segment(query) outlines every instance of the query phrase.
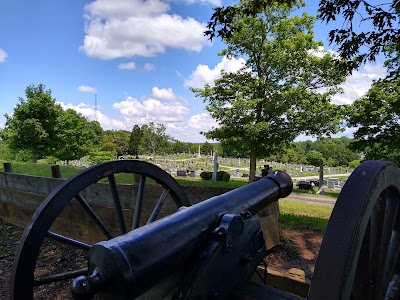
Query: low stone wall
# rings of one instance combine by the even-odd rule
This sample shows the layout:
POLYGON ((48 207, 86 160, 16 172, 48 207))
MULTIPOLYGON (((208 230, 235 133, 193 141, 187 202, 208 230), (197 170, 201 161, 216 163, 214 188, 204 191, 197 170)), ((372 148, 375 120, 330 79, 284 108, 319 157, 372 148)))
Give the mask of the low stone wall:
MULTIPOLYGON (((24 228, 31 218, 34 212, 41 203, 64 179, 59 179, 0 172, 0 219, 24 228)), ((105 239, 97 229, 93 222, 76 201, 71 201, 52 226, 51 230, 89 243, 94 243, 105 239)), ((118 235, 119 230, 117 226, 116 217, 114 212, 111 191, 107 183, 97 183, 80 193, 92 207, 103 221, 110 225, 109 229, 113 234, 118 235)), ((273 203, 261 212, 259 216, 263 229, 268 249, 279 243, 278 218, 279 214, 278 203, 273 203)), ((135 202, 135 185, 118 185, 118 190, 128 229, 131 225, 135 202)), ((191 187, 183 187, 190 202, 194 204, 229 191, 228 188, 191 187)), ((142 210, 143 225, 150 215, 163 190, 162 186, 147 184, 145 190, 145 199, 142 210)), ((167 199, 168 204, 163 206, 160 216, 168 215, 176 211, 175 204, 167 199)))

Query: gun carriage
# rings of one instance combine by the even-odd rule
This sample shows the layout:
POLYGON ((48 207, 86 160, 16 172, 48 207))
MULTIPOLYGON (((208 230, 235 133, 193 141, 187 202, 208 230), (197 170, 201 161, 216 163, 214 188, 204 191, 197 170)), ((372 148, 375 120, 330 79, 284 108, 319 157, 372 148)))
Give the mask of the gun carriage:
MULTIPOLYGON (((33 300, 35 287, 65 280, 72 281, 71 292, 74 299, 155 299, 304 299, 298 296, 249 280, 266 254, 265 244, 259 222, 254 216, 267 205, 289 195, 292 189, 292 180, 285 172, 277 171, 253 183, 194 205, 190 204, 182 189, 171 176, 156 166, 140 161, 115 161, 94 166, 75 175, 58 186, 40 205, 25 230, 18 247, 12 270, 11 297, 16 300, 33 300), (47 237, 86 252, 87 267, 44 276, 35 271, 43 242, 47 237), (55 233, 52 229, 59 218, 72 202, 77 202, 104 236, 100 241, 94 242, 55 233), (85 191, 93 184, 102 180, 108 181, 119 231, 111 230, 87 200, 85 191), (135 174, 138 181, 133 216, 128 220, 122 205, 115 178, 120 173, 135 174), (144 192, 147 181, 151 180, 161 185, 163 190, 152 211, 147 214, 147 220, 143 220, 142 207, 146 198, 144 192), (167 216, 157 219, 169 200, 175 204, 177 211, 167 216)), ((400 234, 400 217, 399 208, 400 175, 398 167, 389 162, 366 161, 352 173, 339 196, 328 224, 317 260, 307 299, 400 299, 400 234)))

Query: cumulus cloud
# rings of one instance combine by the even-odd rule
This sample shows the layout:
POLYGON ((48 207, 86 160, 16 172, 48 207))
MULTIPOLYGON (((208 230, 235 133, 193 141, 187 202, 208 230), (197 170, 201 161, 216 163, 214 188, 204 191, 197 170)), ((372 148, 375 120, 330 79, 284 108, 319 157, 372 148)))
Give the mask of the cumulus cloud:
POLYGON ((341 86, 343 90, 343 94, 338 94, 333 97, 333 103, 340 104, 351 104, 357 99, 363 96, 370 88, 374 80, 377 80, 386 76, 386 68, 381 65, 377 64, 367 64, 359 70, 355 70, 346 80, 341 86))
POLYGON ((144 66, 144 70, 147 72, 149 72, 155 70, 155 66, 154 65, 150 63, 146 63, 144 66))
POLYGON ((205 132, 210 130, 218 125, 215 120, 211 118, 211 116, 207 113, 202 113, 195 115, 191 116, 189 120, 185 124, 173 123, 167 124, 166 128, 168 133, 176 139, 181 141, 194 142, 198 143, 200 142, 204 142, 207 140, 205 136, 199 133, 201 132, 205 132))
POLYGON ((126 125, 123 121, 114 119, 104 114, 100 111, 95 109, 96 108, 92 105, 81 103, 77 105, 74 105, 70 103, 58 102, 64 110, 69 109, 73 109, 81 114, 91 121, 96 120, 99 122, 104 130, 108 130, 112 129, 117 130, 123 130, 127 129, 126 125))
POLYGON ((86 20, 84 41, 81 48, 87 55, 103 59, 112 59, 122 57, 145 56, 153 56, 159 53, 163 53, 167 47, 178 48, 193 51, 200 51, 204 45, 209 43, 203 33, 205 29, 205 25, 190 17, 184 18, 175 14, 167 14, 170 9, 169 4, 158 0, 97 0, 85 6, 85 20, 86 20))
POLYGON ((126 63, 122 63, 118 65, 118 68, 121 70, 135 70, 136 68, 136 64, 133 62, 128 62, 126 63))
POLYGON ((245 60, 241 58, 238 59, 234 58, 229 58, 224 56, 220 62, 211 70, 209 66, 200 64, 197 67, 192 73, 186 81, 185 79, 184 85, 187 87, 199 88, 203 88, 206 84, 213 85, 215 80, 221 78, 221 71, 223 70, 226 72, 236 72, 242 68, 243 68, 245 64, 245 60))
POLYGON ((78 86, 77 90, 80 92, 84 92, 89 93, 96 94, 97 92, 96 88, 90 86, 80 85, 82 86, 78 86))
POLYGON ((177 103, 171 104, 162 103, 162 102, 156 99, 149 98, 141 102, 131 97, 129 97, 124 100, 113 104, 113 108, 119 111, 123 117, 125 121, 130 124, 145 124, 151 122, 159 123, 163 123, 182 122, 185 116, 189 113, 189 109, 181 104, 177 103))
POLYGON ((8 56, 8 55, 5 50, 4 51, 1 47, 0 50, 0 63, 1 63, 5 62, 8 56))
POLYGON ((164 100, 176 100, 177 98, 173 92, 171 87, 166 89, 164 88, 159 89, 158 87, 153 87, 151 96, 157 99, 164 100))

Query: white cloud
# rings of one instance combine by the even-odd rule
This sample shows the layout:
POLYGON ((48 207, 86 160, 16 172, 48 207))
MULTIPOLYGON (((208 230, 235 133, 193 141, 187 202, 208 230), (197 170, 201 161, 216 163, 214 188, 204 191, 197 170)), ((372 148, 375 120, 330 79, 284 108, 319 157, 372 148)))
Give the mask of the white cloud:
POLYGON ((84 92, 89 93, 96 94, 97 92, 96 88, 90 86, 80 85, 82 86, 78 86, 77 90, 80 92, 84 92))
POLYGON ((208 3, 214 6, 221 6, 222 4, 223 3, 219 0, 186 0, 184 1, 188 4, 201 3, 208 3))
POLYGON ((374 80, 385 77, 386 73, 386 68, 381 65, 366 64, 359 70, 353 71, 352 75, 348 77, 344 83, 340 86, 343 88, 343 94, 338 94, 333 97, 333 103, 340 104, 351 104, 357 99, 363 96, 370 88, 374 80))
POLYGON ((221 78, 221 71, 223 70, 226 72, 236 72, 242 68, 243 68, 245 64, 245 60, 241 58, 238 59, 234 58, 229 59, 225 55, 221 61, 211 70, 209 66, 200 64, 197 66, 196 70, 192 72, 192 73, 186 81, 185 79, 184 85, 187 87, 199 88, 203 88, 205 84, 213 85, 215 80, 221 78))
POLYGON ((168 134, 172 135, 176 139, 181 141, 194 142, 198 143, 200 142, 204 142, 207 140, 205 136, 199 133, 202 132, 210 131, 213 127, 217 127, 218 125, 215 120, 211 118, 211 116, 207 113, 202 113, 195 115, 191 116, 187 123, 182 124, 176 123, 171 123, 166 126, 168 134))
POLYGON ((97 120, 101 125, 104 130, 114 129, 117 130, 122 130, 127 129, 126 125, 123 121, 114 119, 104 114, 100 111, 95 109, 93 105, 82 103, 75 105, 68 103, 66 104, 62 102, 58 102, 64 110, 69 109, 73 109, 80 113, 84 116, 90 121, 97 120))
POLYGON ((147 72, 149 72, 155 70, 155 66, 154 65, 150 63, 146 63, 144 66, 144 70, 147 72))
POLYGON ((118 68, 121 70, 135 70, 136 68, 136 64, 133 62, 128 62, 126 63, 122 63, 118 65, 118 68))
POLYGON ((0 63, 1 63, 5 62, 8 56, 8 55, 5 50, 4 51, 1 47, 0 50, 0 63))
POLYGON ((186 107, 178 103, 171 104, 167 104, 155 99, 149 98, 141 102, 131 97, 127 97, 125 100, 113 104, 113 108, 119 111, 128 125, 129 123, 129 128, 136 124, 146 124, 150 122, 167 124, 165 123, 183 122, 184 117, 189 113, 189 109, 186 107))
POLYGON ((168 4, 159 0, 149 0, 145 1, 137 0, 97 0, 85 6, 86 15, 85 16, 86 21, 84 42, 81 48, 87 55, 103 59, 112 59, 121 57, 144 56, 153 56, 159 53, 163 53, 167 47, 178 48, 193 51, 200 51, 204 45, 209 43, 203 33, 205 29, 205 25, 190 17, 184 18, 175 14, 167 14, 170 8, 168 4))
MULTIPOLYGON (((97 111, 94 105, 85 103, 81 103, 74 105, 70 103, 58 102, 65 110, 69 108, 75 110, 83 115, 89 120, 97 120, 105 130, 111 129, 118 130, 131 130, 135 124, 141 125, 150 123, 151 122, 163 124, 166 128, 166 133, 176 139, 185 142, 206 142, 205 136, 199 133, 202 131, 207 131, 219 125, 210 117, 208 113, 194 115, 187 119, 190 112, 188 108, 183 104, 177 101, 172 101, 163 102, 158 99, 148 98, 140 101, 132 97, 128 96, 123 100, 113 104, 114 114, 120 117, 111 117, 111 111, 107 109, 107 113, 103 113, 100 106, 97 111)), ((154 87, 152 92, 157 95, 167 95, 179 98, 173 93, 172 89, 161 89, 154 87)))
POLYGON ((176 100, 177 98, 173 92, 171 87, 167 89, 163 88, 159 89, 158 87, 153 87, 151 96, 157 99, 162 100, 176 100))

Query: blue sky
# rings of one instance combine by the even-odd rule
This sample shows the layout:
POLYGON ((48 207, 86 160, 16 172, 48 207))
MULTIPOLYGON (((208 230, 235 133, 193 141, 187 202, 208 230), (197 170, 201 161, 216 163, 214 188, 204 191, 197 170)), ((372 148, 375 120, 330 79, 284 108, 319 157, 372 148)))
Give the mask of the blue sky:
MULTIPOLYGON (((217 0, 146 0, 99 0, 91 1, 43 0, 39 1, 17 0, 5 0, 0 2, 0 128, 4 127, 5 121, 4 114, 11 114, 20 97, 25 98, 24 89, 29 85, 42 83, 52 90, 52 95, 63 107, 76 109, 90 120, 98 119, 104 129, 122 129, 131 130, 135 124, 162 123, 166 126, 168 134, 179 140, 189 142, 204 142, 205 138, 198 132, 206 130, 217 124, 209 116, 201 99, 195 98, 189 87, 199 87, 218 78, 221 70, 234 71, 240 67, 241 60, 230 60, 216 55, 225 47, 217 39, 211 43, 202 34, 215 5, 226 5, 232 2, 217 0), (97 95, 97 114, 95 114, 95 99, 97 95)), ((384 76, 385 70, 380 62, 356 70, 343 86, 345 93, 334 98, 336 103, 350 103, 367 91, 373 79, 384 76)), ((336 48, 327 42, 329 28, 318 20, 316 24, 315 38, 322 41, 326 50, 336 48)), ((305 10, 314 16, 317 9, 317 1, 310 1, 305 10)), ((351 135, 352 130, 346 130, 342 135, 351 135)))

